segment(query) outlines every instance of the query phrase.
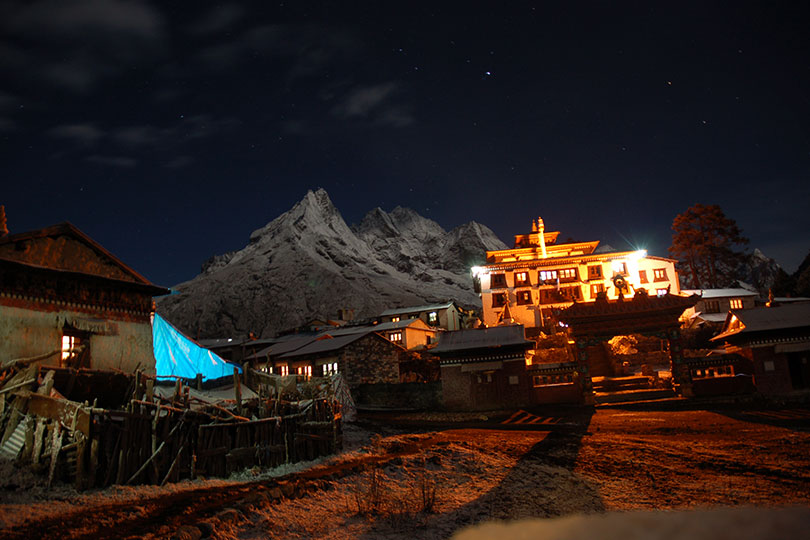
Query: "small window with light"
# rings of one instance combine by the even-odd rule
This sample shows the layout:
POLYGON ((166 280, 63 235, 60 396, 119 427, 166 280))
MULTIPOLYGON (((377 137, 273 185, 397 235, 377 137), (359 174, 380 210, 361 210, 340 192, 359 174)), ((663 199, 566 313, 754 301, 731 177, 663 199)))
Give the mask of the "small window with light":
POLYGON ((663 281, 667 281, 668 279, 666 269, 662 268, 660 269, 655 269, 653 270, 654 274, 654 281, 658 282, 663 281))
POLYGON ((515 283, 515 287, 522 287, 530 285, 528 272, 516 272, 514 275, 515 283))
POLYGON ((428 320, 429 324, 434 325, 438 322, 438 313, 435 311, 433 311, 428 314, 428 320))
POLYGON ((519 291, 516 296, 517 296, 517 305, 525 305, 532 304, 532 295, 530 290, 523 291, 519 291))
POLYGON ((742 299, 736 298, 730 300, 730 309, 735 310, 742 309, 743 307, 743 303, 742 299))
POLYGON ((398 331, 396 332, 391 332, 388 337, 391 342, 401 344, 402 340, 402 332, 398 331))
POLYGON ((391 322, 400 322, 401 319, 400 316, 394 316, 391 318, 391 322))

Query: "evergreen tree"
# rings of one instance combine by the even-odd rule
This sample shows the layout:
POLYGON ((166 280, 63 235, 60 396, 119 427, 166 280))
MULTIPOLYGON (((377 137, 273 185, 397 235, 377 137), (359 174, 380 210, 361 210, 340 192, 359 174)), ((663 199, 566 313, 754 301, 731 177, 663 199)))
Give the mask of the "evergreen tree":
POLYGON ((696 204, 674 218, 672 227, 673 238, 669 253, 678 260, 677 269, 688 278, 689 286, 696 289, 705 288, 715 288, 727 286, 734 282, 736 269, 745 258, 745 254, 734 250, 734 246, 742 246, 748 243, 748 239, 742 236, 742 232, 734 220, 726 217, 719 206, 696 204))

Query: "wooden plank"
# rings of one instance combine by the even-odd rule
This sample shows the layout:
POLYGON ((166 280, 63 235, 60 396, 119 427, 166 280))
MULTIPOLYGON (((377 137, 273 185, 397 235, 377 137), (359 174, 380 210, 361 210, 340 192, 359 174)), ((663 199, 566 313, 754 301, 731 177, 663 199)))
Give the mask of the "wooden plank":
POLYGON ((62 430, 59 422, 53 422, 51 425, 52 430, 51 449, 51 459, 48 476, 47 487, 50 488, 53 482, 59 455, 62 445, 62 430))

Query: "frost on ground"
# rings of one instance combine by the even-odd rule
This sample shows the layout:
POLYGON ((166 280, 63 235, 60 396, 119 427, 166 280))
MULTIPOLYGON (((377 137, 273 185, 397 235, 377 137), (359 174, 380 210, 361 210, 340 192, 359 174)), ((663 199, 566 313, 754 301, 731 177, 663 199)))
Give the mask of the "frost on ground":
POLYGON ((137 512, 139 503, 159 496, 219 486, 230 486, 258 480, 275 478, 307 469, 320 464, 348 459, 357 454, 370 440, 372 432, 347 424, 344 428, 344 452, 338 456, 323 458, 307 462, 300 462, 271 469, 249 469, 237 472, 227 479, 219 478, 188 480, 162 486, 146 485, 126 486, 116 485, 103 489, 78 491, 71 485, 57 482, 51 488, 47 488, 47 469, 37 472, 26 466, 18 466, 15 462, 0 458, 0 530, 26 522, 105 507, 116 504, 129 503, 133 504, 133 512, 137 512))
POLYGON ((337 480, 301 499, 284 500, 278 504, 258 508, 243 522, 217 528, 216 538, 226 539, 299 538, 445 538, 464 526, 492 519, 508 519, 527 516, 542 517, 574 512, 593 513, 603 509, 599 498, 588 483, 562 463, 555 465, 545 463, 534 454, 544 447, 548 434, 543 432, 509 433, 508 439, 498 430, 451 430, 441 433, 392 436, 375 441, 373 451, 394 454, 401 448, 428 441, 424 451, 392 460, 383 466, 337 480))
MULTIPOLYGON (((17 487, 3 490, 0 518, 11 537, 86 538, 169 538, 186 528, 193 538, 202 532, 214 539, 313 538, 362 539, 446 538, 470 525, 484 522, 636 510, 674 510, 726 506, 810 506, 810 410, 762 411, 630 411, 608 410, 565 418, 548 432, 482 421, 479 429, 448 429, 441 431, 403 432, 377 425, 368 430, 353 424, 345 426, 345 452, 319 462, 299 465, 301 470, 245 471, 228 480, 198 480, 165 487, 120 487, 79 494, 62 485, 48 501, 41 485, 16 479, 17 487)), ((448 419, 430 418, 431 426, 448 419)), ((469 418, 460 418, 461 425, 470 425, 469 418)))

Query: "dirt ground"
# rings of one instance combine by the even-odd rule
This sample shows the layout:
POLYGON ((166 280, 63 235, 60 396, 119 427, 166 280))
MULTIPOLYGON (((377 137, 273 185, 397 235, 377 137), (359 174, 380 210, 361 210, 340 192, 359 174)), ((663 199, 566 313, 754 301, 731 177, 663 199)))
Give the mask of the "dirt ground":
POLYGON ((346 452, 334 458, 284 471, 248 471, 235 479, 186 482, 165 488, 121 487, 76 495, 68 486, 56 490, 56 501, 44 489, 29 486, 19 473, 0 487, 0 538, 186 538, 249 539, 272 538, 446 538, 468 525, 486 521, 598 513, 617 510, 701 508, 723 506, 810 506, 810 409, 763 410, 673 411, 601 409, 547 415, 537 411, 518 411, 513 414, 439 415, 420 417, 400 418, 410 423, 408 429, 391 427, 391 418, 346 427, 346 452))

